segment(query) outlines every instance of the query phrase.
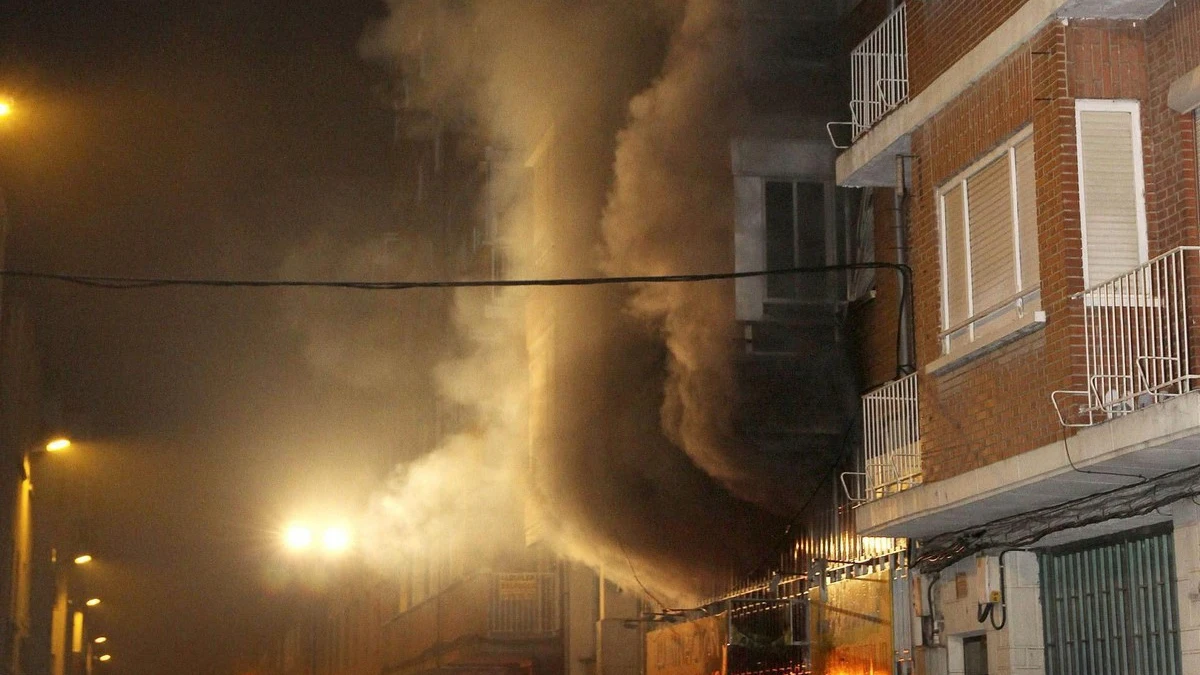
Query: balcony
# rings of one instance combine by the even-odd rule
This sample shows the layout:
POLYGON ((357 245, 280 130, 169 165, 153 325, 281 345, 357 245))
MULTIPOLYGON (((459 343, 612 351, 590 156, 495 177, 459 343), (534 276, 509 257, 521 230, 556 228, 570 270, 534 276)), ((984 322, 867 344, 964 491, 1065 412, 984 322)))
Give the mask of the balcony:
MULTIPOLYGON (((1054 442, 937 482, 918 485, 898 480, 903 474, 905 437, 891 420, 903 419, 903 406, 904 394, 888 394, 870 408, 863 401, 868 440, 861 501, 855 515, 859 531, 864 535, 924 538, 1011 517, 1200 466, 1200 387, 1195 386, 1198 343, 1190 328, 1200 300, 1200 247, 1179 247, 1121 275, 1073 295, 1077 313, 1065 313, 1058 319, 1073 322, 1071 337, 1078 388, 1056 391, 1049 396, 1061 424, 1078 430, 1054 442)), ((1086 529, 1055 534, 1060 542, 1106 533, 1104 522, 1086 529)), ((1164 517, 1155 511, 1125 520, 1123 527, 1148 524, 1164 517)))
POLYGON ((387 623, 384 628, 383 640, 386 670, 390 672, 420 672, 431 662, 465 667, 521 662, 545 651, 555 649, 555 640, 560 634, 560 591, 558 575, 553 573, 480 573, 455 583, 387 623))
POLYGON ((922 481, 919 411, 917 374, 913 373, 884 385, 862 396, 864 437, 862 463, 863 471, 842 474, 843 485, 850 499, 856 502, 870 502, 920 485, 922 481))
MULTIPOLYGON (((833 126, 846 126, 850 128, 852 142, 856 141, 886 115, 908 100, 908 53, 906 5, 902 4, 851 52, 851 122, 831 124, 831 139, 833 126)), ((834 140, 835 146, 843 148, 850 146, 840 145, 834 140)))
POLYGON ((1060 421, 1066 427, 1088 427, 1188 393, 1196 376, 1192 373, 1189 334, 1189 305, 1195 302, 1200 259, 1200 247, 1180 247, 1158 257, 1127 273, 1083 291, 1073 298, 1083 303, 1083 343, 1086 366, 1085 389, 1053 392, 1052 399, 1060 421))

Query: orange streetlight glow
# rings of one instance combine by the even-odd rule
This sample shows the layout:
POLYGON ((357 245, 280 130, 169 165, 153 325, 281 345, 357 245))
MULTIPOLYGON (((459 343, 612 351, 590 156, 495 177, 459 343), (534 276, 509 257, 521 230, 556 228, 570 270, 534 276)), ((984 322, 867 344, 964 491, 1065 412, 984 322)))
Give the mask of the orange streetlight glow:
POLYGON ((325 530, 323 537, 323 544, 326 550, 333 553, 340 553, 345 551, 349 548, 351 541, 349 530, 344 527, 331 527, 325 530))
POLYGON ((10 101, 4 100, 0 100, 0 117, 6 117, 11 115, 13 111, 13 107, 10 101))
POLYGON ((313 542, 313 535, 311 530, 306 526, 299 524, 292 524, 284 531, 284 542, 287 548, 297 551, 304 550, 310 547, 313 542))
POLYGON ((107 654, 105 654, 98 657, 98 660, 102 662, 106 662, 112 659, 111 655, 107 654))
POLYGON ((74 559, 74 563, 78 565, 86 564, 92 561, 93 557, 89 554, 83 554, 78 556, 74 559))
POLYGON ((106 642, 107 642, 108 638, 105 636, 100 636, 95 638, 93 642, 96 644, 102 644, 106 642))
POLYGON ((85 604, 89 607, 94 607, 102 603, 99 598, 92 598, 87 600, 85 604))
POLYGON ((70 440, 66 438, 55 438, 46 444, 45 448, 47 452, 56 452, 68 449, 72 444, 70 440))

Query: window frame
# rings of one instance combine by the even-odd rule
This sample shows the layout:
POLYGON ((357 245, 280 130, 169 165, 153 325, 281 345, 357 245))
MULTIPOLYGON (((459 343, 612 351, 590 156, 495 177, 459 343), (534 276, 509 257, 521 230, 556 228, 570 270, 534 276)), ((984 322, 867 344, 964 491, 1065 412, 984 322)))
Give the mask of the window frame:
MULTIPOLYGON (((1140 114, 1140 101, 1132 99, 1076 99, 1074 116, 1076 149, 1077 187, 1079 195, 1079 213, 1083 282, 1086 290, 1106 283, 1112 279, 1091 279, 1088 256, 1088 231, 1086 211, 1086 192, 1084 184, 1084 171, 1082 117, 1082 112, 1130 112, 1131 145, 1134 161, 1133 171, 1134 177, 1135 212, 1138 244, 1138 266, 1149 261, 1148 232, 1146 206, 1145 165, 1140 114)), ((1136 265, 1128 271, 1137 269, 1136 265)))
MULTIPOLYGON (((1039 274, 1035 283, 1025 287, 1021 242, 1023 227, 1020 217, 1019 178, 1017 174, 1017 147, 1028 141, 1032 143, 1033 126, 1026 125, 953 177, 939 185, 935 191, 938 230, 940 294, 939 338, 942 357, 930 364, 930 370, 936 371, 986 347, 1022 334, 1030 325, 1044 320, 1041 310, 1040 259, 1038 263, 1039 274), (1000 158, 1006 158, 1008 173, 1008 198, 1011 222, 1012 260, 1011 271, 1015 293, 989 307, 976 309, 971 250, 970 203, 969 181, 1000 158), (952 289, 949 266, 947 219, 947 198, 959 189, 962 204, 957 205, 963 218, 962 257, 966 277, 956 282, 965 286, 967 307, 965 319, 952 325, 950 300, 952 289), (992 320, 1015 311, 1016 319, 1009 328, 996 335, 977 334, 992 320), (956 345, 955 338, 965 332, 966 344, 956 345)), ((1034 229, 1039 224, 1035 216, 1034 229)))

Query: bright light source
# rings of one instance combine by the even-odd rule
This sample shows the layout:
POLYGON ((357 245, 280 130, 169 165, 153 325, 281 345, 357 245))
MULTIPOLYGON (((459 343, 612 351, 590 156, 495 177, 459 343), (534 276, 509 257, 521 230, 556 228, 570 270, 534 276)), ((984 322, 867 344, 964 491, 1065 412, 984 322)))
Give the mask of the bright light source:
POLYGON ((72 444, 69 439, 60 437, 52 440, 46 444, 45 448, 47 452, 55 452, 68 449, 72 444))
POLYGON ((349 530, 344 527, 331 527, 325 530, 322 541, 325 549, 330 552, 339 553, 346 551, 349 547, 351 542, 351 538, 349 530))
POLYGON ((106 642, 107 642, 108 638, 105 636, 100 636, 95 638, 93 642, 96 644, 102 644, 106 642))
POLYGON ((0 117, 6 117, 12 114, 13 108, 11 102, 4 100, 0 100, 0 117))
POLYGON ((294 524, 287 527, 284 533, 284 542, 287 548, 298 551, 307 549, 313 544, 313 533, 308 527, 301 524, 294 524))
POLYGON ((102 603, 99 598, 91 598, 86 601, 86 606, 90 607, 94 607, 102 603))
POLYGON ((86 564, 92 561, 93 557, 89 554, 83 554, 78 556, 74 559, 74 563, 78 565, 86 564))
POLYGON ((98 661, 105 662, 111 660, 112 656, 108 654, 104 654, 98 657, 98 661))

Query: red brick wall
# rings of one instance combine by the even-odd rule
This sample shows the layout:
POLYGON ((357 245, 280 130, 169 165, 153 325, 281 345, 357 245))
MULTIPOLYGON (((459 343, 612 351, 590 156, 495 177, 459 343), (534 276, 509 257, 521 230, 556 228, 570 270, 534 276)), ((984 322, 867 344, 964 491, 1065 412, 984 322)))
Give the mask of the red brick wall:
MULTIPOLYGON (((918 362, 923 366, 940 356, 940 272, 936 193, 938 188, 1029 124, 1034 123, 1037 168, 1043 245, 1042 270, 1055 265, 1065 247, 1045 232, 1062 233, 1054 223, 1059 210, 1041 205, 1043 201, 1061 202, 1061 197, 1041 184, 1057 181, 1059 157, 1041 150, 1055 147, 1057 118, 1052 105, 1035 99, 1035 91, 1060 75, 1062 70, 1030 44, 1013 53, 913 134, 913 152, 917 157, 910 226, 913 264, 916 273, 918 362)), ((923 452, 926 480, 935 481, 1000 460, 1054 440, 1058 428, 1048 396, 1066 371, 1062 343, 1053 339, 1062 333, 1050 326, 977 359, 938 374, 923 374, 921 389, 923 452)), ((1056 32, 1052 27, 1043 39, 1053 42, 1056 32)))
POLYGON ((1147 156, 1147 217, 1158 226, 1152 229, 1151 250, 1162 251, 1181 245, 1200 245, 1197 196, 1197 166, 1195 128, 1192 115, 1176 113, 1167 106, 1167 92, 1171 83, 1200 63, 1200 0, 1181 0, 1168 5, 1148 21, 1145 27, 1148 91, 1142 109, 1145 151, 1147 156))
POLYGON ((909 0, 907 4, 910 75, 910 96, 915 96, 1025 4, 1026 0, 909 0))
MULTIPOLYGON (((1200 245, 1197 196, 1196 140, 1190 115, 1179 115, 1165 106, 1169 83, 1200 63, 1200 0, 1178 0, 1145 22, 1081 21, 1049 24, 913 133, 914 185, 907 213, 911 261, 915 274, 918 366, 922 369, 921 399, 926 481, 936 481, 1055 442, 1065 433, 1050 402, 1051 391, 1084 389, 1082 305, 1071 297, 1083 288, 1075 123, 1075 98, 1131 98, 1141 100, 1149 233, 1152 255, 1182 244, 1200 245), (924 366, 940 356, 940 279, 936 189, 1031 122, 1034 130, 1042 299, 1049 320, 1046 327, 972 361, 935 374, 924 373, 924 366)), ((963 9, 961 1, 910 1, 910 39, 918 43, 934 24, 940 35, 960 35, 938 51, 932 46, 913 47, 914 89, 926 85, 1021 3, 990 2, 978 27, 963 28, 950 15, 963 9)), ((865 372, 878 375, 894 362, 894 348, 874 357, 865 372)), ((894 323, 884 327, 886 315, 878 310, 866 319, 870 331, 884 331, 894 339, 894 323)))
MULTIPOLYGON (((870 389, 894 379, 897 374, 897 341, 899 317, 900 288, 898 272, 881 268, 875 272, 876 297, 859 305, 853 314, 851 325, 851 343, 856 363, 861 365, 859 375, 863 388, 870 389)), ((894 199, 892 190, 878 189, 874 193, 873 201, 875 232, 875 260, 882 262, 898 262, 894 228, 894 199)))

